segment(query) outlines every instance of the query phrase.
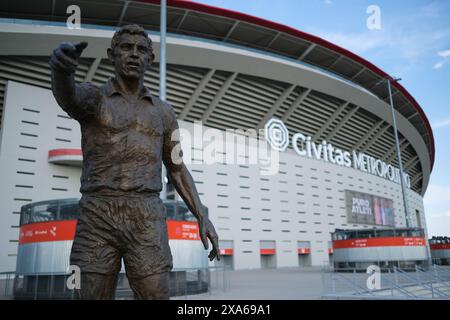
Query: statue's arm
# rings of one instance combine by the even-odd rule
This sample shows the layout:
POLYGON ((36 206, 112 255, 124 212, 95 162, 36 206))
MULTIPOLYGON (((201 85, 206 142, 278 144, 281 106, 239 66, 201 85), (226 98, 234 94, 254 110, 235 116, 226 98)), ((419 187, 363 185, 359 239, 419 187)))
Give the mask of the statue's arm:
POLYGON ((88 83, 77 84, 75 81, 75 71, 82 51, 88 44, 83 42, 75 45, 71 43, 63 43, 57 48, 53 52, 49 62, 51 69, 52 91, 55 98, 59 106, 73 118, 79 120, 86 116, 94 113, 94 106, 98 99, 98 93, 95 86, 88 83))
POLYGON ((204 208, 201 202, 194 182, 192 177, 182 159, 182 152, 181 148, 178 123, 173 109, 169 106, 166 111, 165 120, 165 128, 163 150, 163 161, 165 165, 171 182, 190 210, 198 220, 200 237, 206 249, 208 249, 208 237, 211 241, 213 249, 209 255, 210 261, 217 257, 220 261, 220 253, 218 243, 218 236, 212 223, 205 215, 204 208))

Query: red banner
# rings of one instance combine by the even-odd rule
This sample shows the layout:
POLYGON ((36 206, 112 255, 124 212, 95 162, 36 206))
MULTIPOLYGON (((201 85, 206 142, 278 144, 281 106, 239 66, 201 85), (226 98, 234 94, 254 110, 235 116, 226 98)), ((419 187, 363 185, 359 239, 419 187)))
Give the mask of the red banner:
MULTIPOLYGON (((19 244, 54 241, 70 241, 74 239, 76 228, 77 220, 64 220, 62 221, 57 221, 34 223, 22 226, 19 230, 19 244)), ((167 222, 169 239, 174 240, 200 240, 198 229, 198 224, 194 222, 175 221, 169 220, 167 222)))
POLYGON ((36 223, 25 225, 20 228, 19 239, 19 244, 33 243, 36 242, 61 241, 73 240, 74 238, 76 228, 77 220, 68 220, 64 221, 56 221, 36 223))
POLYGON ((431 250, 450 250, 450 244, 431 244, 430 247, 431 250))
POLYGON ((333 249, 354 248, 375 247, 398 246, 425 246, 426 244, 425 238, 419 237, 385 237, 383 238, 373 238, 357 239, 341 240, 333 241, 333 249))
POLYGON ((176 221, 172 220, 167 220, 169 239, 174 240, 200 240, 198 224, 195 222, 176 221))

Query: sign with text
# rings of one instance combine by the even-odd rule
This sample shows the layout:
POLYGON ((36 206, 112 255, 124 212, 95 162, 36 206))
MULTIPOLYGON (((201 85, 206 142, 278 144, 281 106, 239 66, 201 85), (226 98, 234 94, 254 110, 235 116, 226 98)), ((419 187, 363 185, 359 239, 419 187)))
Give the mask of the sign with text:
POLYGON ((392 200, 369 194, 346 190, 346 197, 347 219, 348 223, 372 225, 395 226, 394 213, 394 206, 392 200))

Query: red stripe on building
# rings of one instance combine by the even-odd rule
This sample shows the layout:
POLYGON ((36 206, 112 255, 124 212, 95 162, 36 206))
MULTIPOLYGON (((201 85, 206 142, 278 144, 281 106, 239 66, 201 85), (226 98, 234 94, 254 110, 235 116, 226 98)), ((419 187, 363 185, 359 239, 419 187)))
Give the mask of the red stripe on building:
POLYGON ((53 149, 48 152, 48 158, 50 158, 58 156, 81 156, 82 154, 82 153, 81 149, 53 149))
POLYGON ((220 254, 223 255, 233 255, 233 249, 220 249, 220 254))
POLYGON ((450 250, 450 244, 430 244, 430 249, 433 250, 450 250))
MULTIPOLYGON (((57 221, 34 223, 22 226, 19 230, 19 244, 55 241, 72 241, 75 235, 77 220, 66 220, 62 221, 57 221)), ((198 229, 198 224, 195 222, 188 222, 167 220, 169 240, 200 240, 198 229)))
POLYGON ((276 253, 276 249, 260 249, 260 254, 263 255, 275 255, 276 253))
POLYGON ((19 244, 34 243, 39 242, 60 241, 64 241, 73 240, 74 238, 76 228, 77 220, 67 220, 65 221, 54 221, 48 222, 34 223, 22 226, 19 230, 19 244))
POLYGON ((425 238, 421 237, 385 237, 383 238, 375 238, 357 239, 341 240, 333 241, 333 249, 355 248, 374 247, 399 246, 425 246, 426 244, 425 238))
POLYGON ((310 248, 298 248, 297 252, 299 253, 297 254, 310 254, 311 252, 310 248))

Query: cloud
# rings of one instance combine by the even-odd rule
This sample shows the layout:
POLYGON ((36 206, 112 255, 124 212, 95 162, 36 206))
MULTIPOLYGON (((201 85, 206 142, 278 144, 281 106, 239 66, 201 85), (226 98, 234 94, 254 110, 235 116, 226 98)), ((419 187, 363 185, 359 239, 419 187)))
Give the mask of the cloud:
POLYGON ((444 50, 446 51, 442 51, 438 52, 438 55, 445 58, 450 57, 450 50, 444 50))
POLYGON ((433 69, 441 69, 448 61, 449 63, 450 57, 450 50, 443 50, 445 51, 441 51, 437 52, 437 55, 442 58, 444 59, 436 63, 433 67, 433 69))
POLYGON ((445 61, 441 61, 437 63, 433 66, 433 69, 440 69, 445 65, 445 61))
POLYGON ((425 211, 427 220, 428 231, 430 236, 435 235, 450 235, 450 186, 430 184, 425 195, 424 200, 425 211))
POLYGON ((430 184, 427 189, 424 199, 424 204, 430 206, 448 205, 448 210, 450 210, 450 186, 445 186, 433 184, 430 184))
POLYGON ((432 128, 435 129, 439 129, 445 127, 450 126, 450 118, 446 118, 448 119, 445 119, 441 121, 436 122, 432 124, 432 128))

